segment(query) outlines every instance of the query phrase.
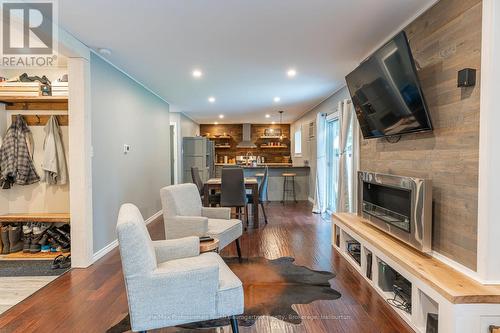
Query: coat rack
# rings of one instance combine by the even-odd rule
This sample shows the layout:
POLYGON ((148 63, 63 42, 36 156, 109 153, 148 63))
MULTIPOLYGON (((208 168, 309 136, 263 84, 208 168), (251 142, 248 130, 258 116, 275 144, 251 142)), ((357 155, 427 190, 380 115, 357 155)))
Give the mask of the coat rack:
MULTIPOLYGON (((51 116, 52 115, 22 115, 26 122, 28 126, 45 126, 51 116)), ((68 126, 69 121, 68 116, 69 115, 55 115, 60 126, 68 126)), ((12 122, 14 122, 16 118, 17 115, 12 115, 12 122)))

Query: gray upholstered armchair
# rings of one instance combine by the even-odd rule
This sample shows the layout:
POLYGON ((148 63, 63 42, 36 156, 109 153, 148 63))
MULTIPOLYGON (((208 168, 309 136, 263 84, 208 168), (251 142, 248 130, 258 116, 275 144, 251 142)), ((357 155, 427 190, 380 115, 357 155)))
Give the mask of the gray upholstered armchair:
POLYGON ((236 219, 231 219, 231 208, 222 208, 202 207, 200 196, 196 185, 189 183, 169 186, 165 187, 160 190, 164 221, 166 239, 174 239, 189 236, 203 236, 208 235, 219 240, 219 248, 220 250, 235 240, 239 258, 241 259, 241 253, 239 241, 243 231, 242 222, 236 219))
POLYGON ((133 331, 141 331, 230 316, 233 333, 238 331, 237 322, 234 316, 243 313, 244 303, 242 284, 218 254, 212 252, 199 255, 199 238, 189 237, 173 240, 152 241, 146 227, 142 216, 137 207, 131 204, 124 204, 120 209, 117 226, 119 245, 129 307, 131 326, 133 331))

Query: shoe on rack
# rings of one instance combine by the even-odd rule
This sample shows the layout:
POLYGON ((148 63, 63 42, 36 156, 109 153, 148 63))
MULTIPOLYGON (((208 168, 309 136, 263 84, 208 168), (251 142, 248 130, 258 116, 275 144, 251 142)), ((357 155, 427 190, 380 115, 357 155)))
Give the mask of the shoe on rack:
POLYGON ((52 239, 58 243, 62 248, 69 248, 70 246, 69 242, 67 241, 63 235, 55 231, 51 228, 46 231, 52 239))
POLYGON ((23 223, 22 226, 23 234, 29 234, 33 232, 33 225, 35 225, 31 222, 26 222, 28 223, 23 223))
POLYGON ((1 239, 3 245, 1 254, 9 254, 10 252, 9 232, 9 226, 7 225, 2 225, 0 229, 1 239))
POLYGON ((9 226, 9 231, 10 253, 13 253, 18 252, 23 250, 24 244, 24 243, 22 239, 22 229, 21 227, 16 225, 17 226, 9 226))
POLYGON ((70 233, 68 229, 67 229, 63 226, 61 227, 57 227, 56 230, 57 231, 62 235, 64 236, 64 240, 66 240, 69 244, 71 240, 71 238, 70 233))
POLYGON ((30 246, 33 235, 32 233, 27 233, 29 234, 24 233, 23 238, 24 239, 23 244, 23 253, 29 253, 30 251, 30 246))
POLYGON ((38 235, 43 234, 46 230, 50 228, 50 224, 48 223, 34 223, 33 226, 33 233, 35 236, 38 235))
POLYGON ((47 245, 48 243, 49 236, 48 233, 44 232, 38 244, 42 246, 47 245))
POLYGON ((39 243, 41 239, 44 236, 41 234, 39 235, 33 235, 31 241, 30 240, 29 252, 32 253, 37 253, 41 251, 41 246, 39 243))
POLYGON ((53 238, 49 238, 48 240, 49 248, 49 252, 57 252, 57 249, 58 245, 54 240, 53 238))

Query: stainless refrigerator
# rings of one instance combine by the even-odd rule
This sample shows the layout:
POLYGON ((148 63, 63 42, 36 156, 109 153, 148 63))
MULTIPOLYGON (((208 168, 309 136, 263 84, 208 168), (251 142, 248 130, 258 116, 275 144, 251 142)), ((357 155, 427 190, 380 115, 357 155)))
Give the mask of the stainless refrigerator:
POLYGON ((206 180, 215 176, 215 148, 213 142, 204 137, 185 137, 183 140, 182 152, 183 160, 183 182, 188 183, 192 182, 191 171, 191 167, 197 167, 200 173, 201 179, 205 182, 206 180))

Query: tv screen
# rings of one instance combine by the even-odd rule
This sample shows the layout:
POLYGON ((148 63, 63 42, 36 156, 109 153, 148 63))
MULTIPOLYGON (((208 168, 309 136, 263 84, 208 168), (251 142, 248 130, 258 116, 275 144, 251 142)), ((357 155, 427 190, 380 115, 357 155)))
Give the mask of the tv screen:
POLYGON ((367 59, 352 72, 346 76, 346 81, 364 139, 375 138, 432 130, 432 124, 417 76, 414 62, 406 35, 403 31, 396 36, 367 59))

